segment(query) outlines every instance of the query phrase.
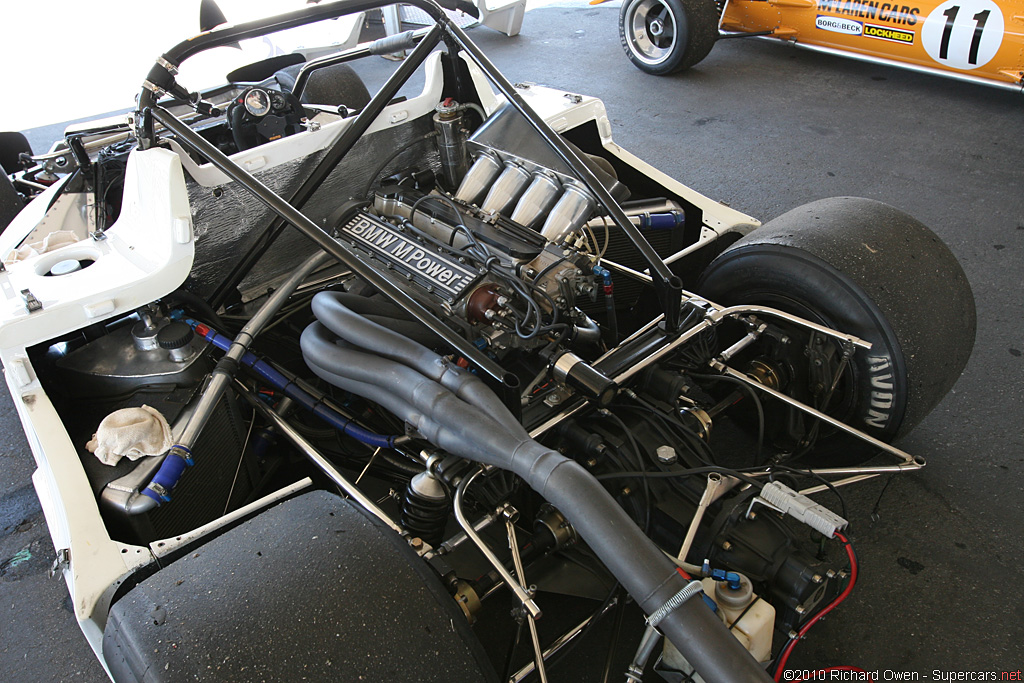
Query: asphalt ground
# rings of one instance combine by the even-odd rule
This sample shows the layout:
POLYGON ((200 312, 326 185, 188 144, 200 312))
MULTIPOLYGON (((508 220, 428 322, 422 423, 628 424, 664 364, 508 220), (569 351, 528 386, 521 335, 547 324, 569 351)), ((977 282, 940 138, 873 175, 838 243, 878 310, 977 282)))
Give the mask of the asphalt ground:
MULTIPOLYGON (((483 28, 470 33, 512 81, 530 81, 603 98, 617 142, 658 168, 703 193, 765 221, 803 203, 830 196, 857 195, 897 205, 931 227, 953 249, 972 285, 978 309, 978 331, 973 357, 950 395, 898 446, 929 461, 925 470, 886 481, 877 479, 848 489, 845 494, 862 572, 855 591, 845 604, 813 629, 789 661, 793 669, 855 664, 888 680, 907 674, 919 680, 950 680, 948 672, 1013 672, 1024 668, 1024 628, 1022 520, 1024 392, 1024 296, 1024 116, 1022 95, 803 51, 758 40, 722 40, 707 59, 687 73, 661 79, 642 74, 627 61, 617 41, 617 8, 607 6, 539 9, 527 13, 521 36, 512 39, 483 28)), ((69 612, 63 583, 45 578, 53 550, 29 480, 34 464, 5 391, 0 403, 0 679, 101 681, 104 677, 69 612)), ((551 680, 582 680, 571 669, 551 680)))

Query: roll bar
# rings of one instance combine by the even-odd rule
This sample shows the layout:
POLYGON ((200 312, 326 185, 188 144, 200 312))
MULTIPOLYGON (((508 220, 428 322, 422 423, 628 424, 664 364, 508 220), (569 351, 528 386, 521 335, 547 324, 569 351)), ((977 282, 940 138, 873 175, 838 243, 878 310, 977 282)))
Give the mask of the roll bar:
MULTIPOLYGON (((496 87, 526 119, 606 209, 611 220, 630 240, 649 266, 654 286, 664 313, 667 331, 672 335, 679 330, 682 295, 682 284, 625 214, 621 207, 563 139, 538 116, 496 67, 456 24, 449 19, 440 6, 431 0, 408 0, 408 4, 424 11, 444 31, 444 38, 450 49, 464 51, 471 57, 496 87)), ((177 45, 160 57, 151 69, 139 98, 140 115, 154 106, 156 97, 164 91, 188 99, 190 94, 174 81, 179 65, 186 59, 206 50, 254 37, 352 13, 382 8, 393 3, 380 0, 340 0, 336 2, 313 5, 284 14, 235 25, 222 26, 202 33, 177 45)))

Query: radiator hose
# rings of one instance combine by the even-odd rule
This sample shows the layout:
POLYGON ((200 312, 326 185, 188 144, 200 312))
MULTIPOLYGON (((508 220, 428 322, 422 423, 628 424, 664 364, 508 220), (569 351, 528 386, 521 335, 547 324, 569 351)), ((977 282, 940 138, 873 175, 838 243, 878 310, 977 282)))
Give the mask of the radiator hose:
MULTIPOLYGON (((336 386, 376 402, 405 421, 432 444, 465 459, 511 471, 559 509, 647 615, 655 614, 685 588, 689 581, 651 540, 647 538, 598 481, 577 463, 531 439, 523 427, 479 378, 449 363, 430 350, 347 309, 331 292, 316 294, 312 308, 318 320, 306 328, 300 340, 304 360, 314 373, 336 386)), ((701 599, 687 600, 661 617, 658 627, 708 683, 772 680, 701 599)))

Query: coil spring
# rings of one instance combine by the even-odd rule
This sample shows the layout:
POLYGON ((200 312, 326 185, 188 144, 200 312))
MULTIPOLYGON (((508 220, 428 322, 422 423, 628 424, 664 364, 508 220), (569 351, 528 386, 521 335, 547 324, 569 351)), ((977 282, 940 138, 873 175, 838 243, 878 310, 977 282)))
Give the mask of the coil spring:
POLYGON ((418 537, 431 546, 436 547, 443 541, 445 529, 450 511, 450 502, 447 496, 439 498, 425 496, 416 490, 414 483, 410 482, 406 489, 401 517, 402 525, 411 534, 418 537))

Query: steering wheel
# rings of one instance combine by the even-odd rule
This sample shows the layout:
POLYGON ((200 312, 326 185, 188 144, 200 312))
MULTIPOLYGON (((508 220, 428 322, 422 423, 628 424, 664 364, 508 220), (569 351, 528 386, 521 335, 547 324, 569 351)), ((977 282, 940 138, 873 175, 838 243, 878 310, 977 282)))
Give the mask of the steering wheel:
POLYGON ((246 88, 227 108, 227 122, 238 150, 242 151, 296 133, 301 129, 302 121, 308 114, 294 94, 260 86, 246 88))

